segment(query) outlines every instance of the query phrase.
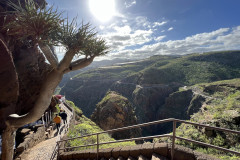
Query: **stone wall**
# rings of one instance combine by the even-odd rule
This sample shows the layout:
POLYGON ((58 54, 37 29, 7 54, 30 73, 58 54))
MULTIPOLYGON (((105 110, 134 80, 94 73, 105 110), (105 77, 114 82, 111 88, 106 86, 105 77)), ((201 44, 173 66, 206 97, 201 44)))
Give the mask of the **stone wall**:
MULTIPOLYGON (((112 158, 117 159, 120 157, 124 159, 128 159, 130 157, 136 159, 141 156, 146 158, 147 159, 151 159, 154 154, 156 154, 160 156, 158 157, 163 157, 163 159, 171 159, 171 145, 164 143, 151 143, 149 144, 145 144, 132 146, 118 147, 119 148, 100 149, 99 152, 98 159, 105 158, 103 159, 108 159, 112 158)), ((205 160, 218 160, 217 158, 207 155, 196 152, 188 148, 177 145, 175 146, 174 159, 175 160, 196 160, 200 159, 205 160)), ((61 152, 60 155, 59 160, 66 160, 85 159, 92 160, 97 158, 96 150, 82 150, 84 151, 79 151, 61 152)))
POLYGON ((34 134, 33 131, 29 131, 26 129, 22 132, 27 132, 24 138, 24 141, 21 143, 19 145, 16 149, 16 155, 20 155, 22 153, 26 150, 32 147, 45 140, 48 137, 45 134, 45 128, 44 126, 40 126, 40 128, 39 126, 34 134))

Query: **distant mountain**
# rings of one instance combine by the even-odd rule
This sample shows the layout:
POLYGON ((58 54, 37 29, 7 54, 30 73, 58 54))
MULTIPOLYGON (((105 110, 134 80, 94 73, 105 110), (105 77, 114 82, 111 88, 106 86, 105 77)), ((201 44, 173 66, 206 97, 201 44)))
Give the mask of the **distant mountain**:
POLYGON ((134 60, 126 59, 115 58, 115 59, 110 60, 94 61, 88 66, 80 70, 74 71, 64 75, 63 79, 62 80, 59 85, 59 87, 63 87, 71 78, 80 73, 85 72, 88 70, 94 69, 100 67, 106 66, 110 66, 118 63, 121 63, 130 62, 134 60))
MULTIPOLYGON (((214 52, 199 54, 194 54, 183 56, 165 56, 167 55, 154 56, 144 60, 132 63, 119 64, 106 67, 101 67, 80 73, 67 82, 60 92, 65 93, 66 97, 74 102, 78 106, 80 107, 85 115, 89 117, 95 109, 96 105, 104 96, 108 90, 115 91, 128 98, 135 110, 139 122, 146 122, 156 120, 160 118, 170 117, 177 117, 181 119, 187 119, 190 117, 189 113, 193 114, 196 110, 190 110, 187 114, 181 115, 188 111, 175 110, 174 114, 169 114, 172 112, 165 107, 167 106, 173 110, 179 105, 183 105, 191 101, 193 94, 191 90, 183 92, 178 95, 173 93, 178 91, 180 87, 188 86, 200 83, 206 83, 221 80, 231 79, 240 77, 240 51, 225 51, 221 52, 214 52)), ((150 129, 144 134, 153 133, 154 129, 150 129)))

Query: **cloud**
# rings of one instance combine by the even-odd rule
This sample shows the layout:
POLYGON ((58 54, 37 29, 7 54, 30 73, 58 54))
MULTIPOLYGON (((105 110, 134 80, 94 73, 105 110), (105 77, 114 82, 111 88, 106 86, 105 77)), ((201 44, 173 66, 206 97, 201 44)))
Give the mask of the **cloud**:
POLYGON ((154 22, 153 24, 153 28, 160 26, 161 26, 167 23, 168 22, 165 21, 161 22, 154 22))
MULTIPOLYGON (((146 43, 142 43, 145 44, 136 49, 124 49, 110 53, 107 58, 118 58, 116 57, 122 58, 120 57, 135 59, 140 59, 149 57, 153 55, 169 55, 173 54, 174 55, 178 54, 179 55, 183 55, 191 53, 199 53, 211 51, 230 50, 239 50, 240 48, 240 26, 236 26, 238 27, 230 28, 221 28, 215 31, 196 34, 185 38, 181 40, 172 40, 161 42, 160 41, 166 36, 161 36, 154 38, 155 41, 156 42, 148 45, 146 43)), ((151 34, 149 33, 147 38, 151 39, 151 34)))
POLYGON ((163 36, 159 36, 154 38, 155 41, 160 41, 166 37, 165 35, 163 36))
POLYGON ((168 32, 169 31, 173 30, 173 27, 169 27, 171 28, 168 28, 168 32))
POLYGON ((126 26, 120 27, 117 26, 113 27, 115 31, 114 32, 110 32, 106 34, 102 35, 102 37, 106 39, 107 43, 113 51, 118 51, 123 50, 127 47, 139 45, 142 45, 152 40, 152 36, 153 32, 151 29, 147 30, 142 30, 140 29, 136 30, 132 30, 130 26, 124 25, 126 26))
POLYGON ((126 8, 128 8, 134 5, 136 5, 136 0, 126 0, 128 1, 124 1, 126 2, 124 3, 126 8))

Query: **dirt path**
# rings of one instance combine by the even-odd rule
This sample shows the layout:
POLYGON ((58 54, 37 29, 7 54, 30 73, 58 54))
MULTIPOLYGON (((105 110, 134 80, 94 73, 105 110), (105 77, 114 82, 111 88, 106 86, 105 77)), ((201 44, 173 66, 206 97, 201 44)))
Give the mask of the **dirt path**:
MULTIPOLYGON (((57 130, 55 129, 52 134, 51 136, 52 138, 46 140, 27 150, 21 156, 21 160, 50 160, 51 157, 56 145, 56 142, 65 134, 65 130, 69 125, 70 119, 72 115, 71 111, 70 111, 62 104, 61 103, 61 108, 65 110, 68 116, 67 119, 67 123, 69 123, 64 125, 63 123, 61 123, 60 132, 61 133, 57 133, 57 130)), ((55 158, 56 160, 56 157, 55 158)))

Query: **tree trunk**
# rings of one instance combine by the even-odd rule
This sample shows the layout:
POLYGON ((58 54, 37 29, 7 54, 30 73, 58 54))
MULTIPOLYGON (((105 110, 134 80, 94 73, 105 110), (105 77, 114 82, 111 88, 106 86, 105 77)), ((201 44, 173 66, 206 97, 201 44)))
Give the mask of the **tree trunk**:
POLYGON ((17 128, 21 127, 26 124, 34 122, 39 119, 48 107, 51 101, 51 98, 57 86, 60 82, 62 78, 63 74, 63 73, 54 70, 49 73, 41 87, 39 96, 38 97, 35 102, 35 104, 28 114, 22 116, 16 117, 8 117, 7 123, 8 123, 15 128, 17 128))
POLYGON ((15 136, 16 130, 14 128, 7 126, 7 128, 3 131, 2 136, 2 152, 1 159, 4 160, 12 160, 13 158, 14 150, 13 146, 14 148, 15 140, 15 136))

